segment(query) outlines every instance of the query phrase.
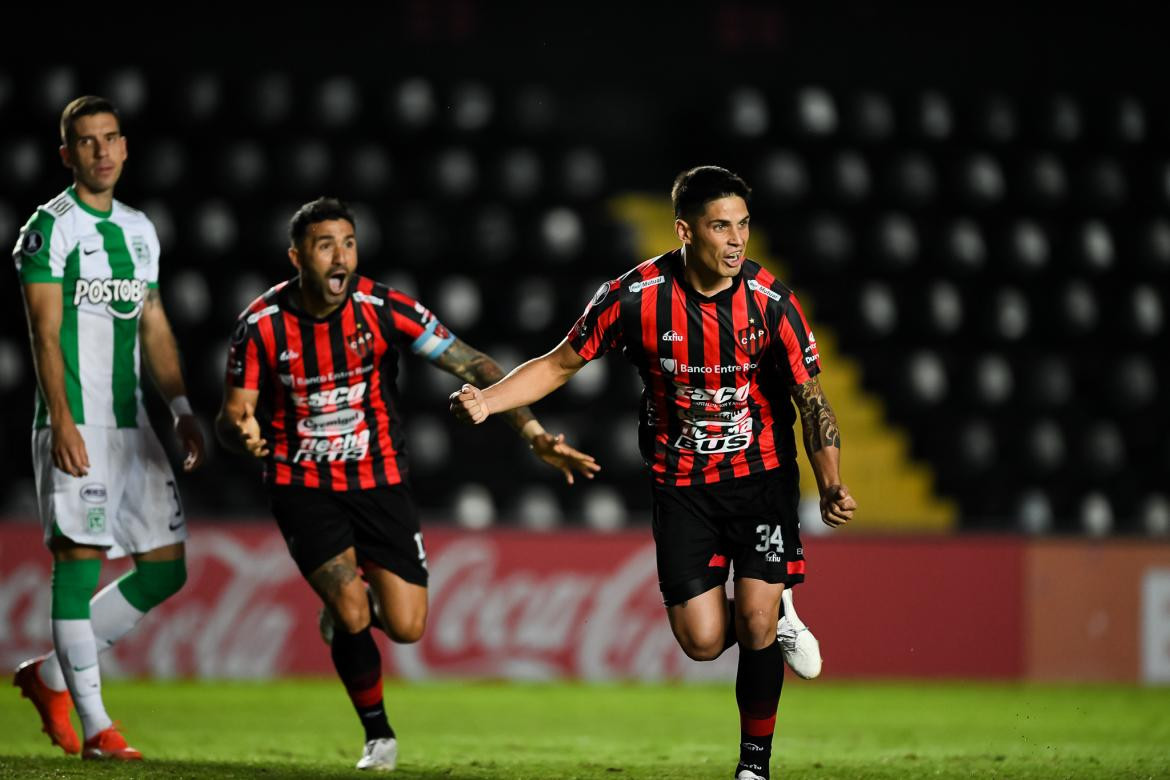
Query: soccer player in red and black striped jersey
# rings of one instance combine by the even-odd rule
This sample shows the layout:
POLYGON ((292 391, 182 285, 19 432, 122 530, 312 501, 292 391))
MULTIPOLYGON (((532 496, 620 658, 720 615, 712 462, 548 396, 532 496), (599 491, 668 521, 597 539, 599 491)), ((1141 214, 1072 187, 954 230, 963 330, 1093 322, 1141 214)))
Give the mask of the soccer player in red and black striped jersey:
MULTIPOLYGON (((383 706, 380 653, 370 633, 371 608, 359 568, 381 610, 381 627, 396 642, 415 642, 422 636, 427 615, 426 558, 418 518, 407 480, 406 448, 396 383, 400 353, 405 348, 468 382, 491 383, 504 375, 495 361, 456 338, 425 306, 401 292, 356 274, 357 246, 353 215, 342 201, 325 197, 304 205, 291 219, 289 257, 299 275, 266 291, 242 313, 231 338, 224 402, 216 421, 217 436, 227 449, 262 459, 274 515, 298 568, 322 599, 334 621, 331 657, 367 733, 359 769, 393 769, 398 746, 383 706)), ((546 432, 527 408, 516 408, 506 418, 540 458, 561 471, 571 484, 574 470, 589 478, 599 469, 593 459, 546 432)))
POLYGON ((462 420, 478 423, 492 415, 535 402, 559 387, 589 361, 617 348, 636 366, 645 384, 640 419, 640 445, 651 476, 659 582, 671 627, 682 649, 694 660, 713 660, 737 640, 741 651, 735 692, 740 711, 741 739, 737 780, 766 780, 783 673, 783 654, 776 635, 783 590, 804 580, 805 565, 797 517, 799 494, 793 426, 796 408, 801 417, 805 448, 820 490, 822 520, 833 528, 850 521, 857 505, 839 475, 840 438, 836 418, 819 384, 820 361, 815 340, 793 291, 745 255, 750 226, 749 189, 741 178, 721 167, 703 166, 681 173, 671 190, 681 248, 649 260, 601 287, 565 339, 550 353, 525 363, 486 390, 468 384, 451 396, 452 411, 462 420), (723 592, 730 564, 735 566, 735 599, 728 602, 723 592))

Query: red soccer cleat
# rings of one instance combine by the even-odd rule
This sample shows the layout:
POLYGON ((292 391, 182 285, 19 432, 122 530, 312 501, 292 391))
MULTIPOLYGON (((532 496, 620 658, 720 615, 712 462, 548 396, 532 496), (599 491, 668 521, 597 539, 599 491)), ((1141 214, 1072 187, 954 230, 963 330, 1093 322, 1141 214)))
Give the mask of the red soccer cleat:
POLYGON ((42 657, 23 662, 14 673, 13 685, 19 688, 23 697, 29 699, 37 709, 42 721, 42 729, 50 738, 53 744, 59 746, 68 754, 75 754, 81 751, 80 742, 71 722, 69 715, 72 704, 71 697, 67 691, 54 691, 46 686, 39 678, 38 671, 46 657, 42 657))
POLYGON ((128 745, 117 729, 117 724, 114 724, 85 741, 82 757, 83 760, 109 760, 122 761, 143 760, 142 752, 128 745))

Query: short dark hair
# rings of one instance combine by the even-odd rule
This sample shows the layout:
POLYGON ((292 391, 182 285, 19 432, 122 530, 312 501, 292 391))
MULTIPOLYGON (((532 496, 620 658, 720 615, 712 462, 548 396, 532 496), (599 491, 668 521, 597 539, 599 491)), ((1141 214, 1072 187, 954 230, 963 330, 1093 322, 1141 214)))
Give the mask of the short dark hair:
POLYGON ((87 95, 72 100, 63 110, 60 121, 60 136, 63 144, 69 147, 76 139, 76 133, 74 129, 75 121, 84 116, 106 113, 112 114, 118 122, 119 132, 121 128, 121 120, 119 112, 112 102, 105 98, 92 95, 87 95))
POLYGON ((671 197, 676 219, 685 219, 700 213, 708 202, 730 196, 738 196, 750 205, 751 190, 741 177, 722 167, 716 166, 699 166, 679 173, 672 186, 671 197))
POLYGON ((301 206, 291 219, 289 225, 289 236, 291 245, 296 248, 305 236, 310 225, 325 221, 344 219, 356 226, 356 222, 352 212, 347 204, 338 198, 324 196, 301 206))

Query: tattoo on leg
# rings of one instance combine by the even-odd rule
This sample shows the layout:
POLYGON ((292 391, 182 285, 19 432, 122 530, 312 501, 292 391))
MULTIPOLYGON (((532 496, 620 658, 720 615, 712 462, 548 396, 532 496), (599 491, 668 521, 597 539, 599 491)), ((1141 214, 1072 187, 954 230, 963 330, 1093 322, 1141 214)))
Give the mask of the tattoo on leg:
POLYGON ((311 582, 315 589, 324 597, 331 600, 337 597, 345 587, 358 576, 357 568, 342 556, 338 556, 326 563, 312 575, 311 582))
POLYGON ((801 418, 803 435, 808 452, 816 452, 828 446, 840 447, 840 435, 835 415, 819 384, 819 380, 814 377, 800 386, 794 396, 801 418))

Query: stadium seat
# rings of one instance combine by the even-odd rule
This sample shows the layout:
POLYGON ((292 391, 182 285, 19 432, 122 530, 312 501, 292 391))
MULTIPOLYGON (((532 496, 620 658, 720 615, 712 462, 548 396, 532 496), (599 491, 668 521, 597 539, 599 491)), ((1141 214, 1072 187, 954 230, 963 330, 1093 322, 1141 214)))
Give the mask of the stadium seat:
POLYGON ((838 116, 836 103, 832 94, 821 86, 808 86, 798 91, 795 97, 796 120, 799 131, 810 136, 827 136, 836 133, 838 126, 838 116))
POLYGON ((346 127, 351 125, 360 117, 361 107, 364 102, 359 88, 352 78, 345 76, 334 76, 325 79, 316 84, 313 91, 314 117, 322 124, 329 127, 346 127))
POLYGON ((392 121, 400 126, 410 130, 417 130, 427 126, 433 122, 438 111, 437 101, 431 83, 421 77, 413 77, 405 80, 392 89, 388 106, 392 121))
POLYGON ((245 94, 242 108, 260 125, 272 127, 287 120, 294 102, 292 79, 287 73, 271 72, 259 76, 252 80, 245 94))
POLYGON ((606 485, 590 485, 582 490, 583 496, 581 503, 581 516, 586 527, 599 531, 616 531, 627 525, 629 513, 620 492, 613 487, 606 485))
POLYGON ((866 142, 878 142, 886 140, 895 132, 896 127, 894 111, 887 97, 877 92, 868 91, 856 94, 850 102, 849 121, 851 134, 856 140, 866 142))
POLYGON ((497 516, 495 500, 488 488, 481 484, 475 483, 467 483, 456 488, 453 494, 452 513, 457 524, 468 530, 481 530, 489 527, 495 523, 497 516))
POLYGON ((732 91, 729 97, 729 119, 731 132, 736 135, 746 137, 762 137, 769 128, 769 112, 766 99, 760 90, 748 87, 741 87, 732 91))
POLYGON ((951 137, 954 130, 954 118, 950 102, 945 95, 937 91, 927 91, 918 96, 914 109, 913 130, 922 137, 931 141, 944 141, 951 137))
POLYGON ((463 82, 453 87, 450 96, 450 116, 452 124, 456 130, 467 133, 480 131, 487 127, 493 119, 495 106, 491 91, 484 84, 477 82, 463 82))
POLYGON ((34 182, 38 181, 42 174, 44 159, 43 149, 31 138, 22 138, 13 140, 5 151, 5 167, 14 184, 22 189, 29 189, 34 182))
POLYGON ((148 82, 141 69, 136 67, 123 67, 108 73, 105 78, 101 94, 108 96, 118 106, 121 113, 126 119, 135 119, 147 106, 149 94, 148 82))
MULTIPOLYGON (((788 149, 773 149, 764 154, 757 167, 757 177, 756 192, 770 200, 785 204, 798 200, 805 195, 809 187, 808 174, 803 161, 799 155, 788 149)), ((1170 255, 1170 226, 1167 226, 1167 248, 1170 255)))
POLYGON ((204 275, 193 268, 169 270, 167 280, 167 284, 164 290, 164 300, 170 318, 178 324, 193 326, 201 325, 211 312, 212 293, 204 275))

